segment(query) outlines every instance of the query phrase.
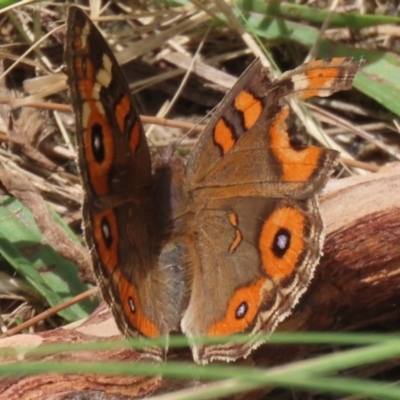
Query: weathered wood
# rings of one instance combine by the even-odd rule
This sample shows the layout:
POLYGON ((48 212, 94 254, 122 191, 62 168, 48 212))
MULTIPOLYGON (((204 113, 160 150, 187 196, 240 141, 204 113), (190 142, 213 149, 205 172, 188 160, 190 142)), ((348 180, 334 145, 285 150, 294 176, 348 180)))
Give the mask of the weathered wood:
MULTIPOLYGON (((384 326, 399 319, 400 312, 396 306, 400 281, 400 166, 393 166, 378 173, 360 177, 355 177, 331 182, 321 198, 321 210, 326 226, 325 254, 309 289, 289 318, 280 325, 279 330, 332 331, 367 329, 371 324, 384 326)), ((28 398, 32 400, 45 398, 60 399, 73 394, 90 395, 92 399, 97 394, 115 395, 127 398, 139 398, 157 391, 169 391, 181 384, 156 378, 101 376, 95 375, 84 376, 80 374, 68 375, 51 374, 43 376, 17 377, 8 377, 0 381, 0 400, 10 400, 28 398)), ((0 340, 0 347, 38 346, 43 343, 79 343, 107 339, 116 340, 120 338, 110 314, 103 305, 84 323, 43 333, 16 336, 0 340)), ((258 365, 274 365, 308 356, 312 346, 279 346, 265 345, 256 350, 246 362, 258 365)), ((131 350, 63 353, 44 357, 45 360, 76 362, 78 366, 80 360, 104 362, 111 360, 115 361, 138 362, 142 356, 131 350)), ((169 359, 190 359, 190 353, 169 351, 169 359)), ((24 358, 20 356, 0 358, 2 363, 24 358)), ((182 386, 192 386, 194 382, 186 383, 182 382, 182 386)))

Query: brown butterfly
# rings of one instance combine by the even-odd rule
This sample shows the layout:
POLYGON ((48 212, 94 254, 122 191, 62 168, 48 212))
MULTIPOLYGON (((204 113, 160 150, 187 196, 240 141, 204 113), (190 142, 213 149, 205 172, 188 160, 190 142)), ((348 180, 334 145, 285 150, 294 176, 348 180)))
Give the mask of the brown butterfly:
MULTIPOLYGON (((65 56, 76 123, 80 173, 84 190, 83 214, 86 240, 92 256, 94 270, 103 294, 122 332, 129 336, 160 337, 181 329, 189 338, 207 335, 217 337, 242 332, 249 333, 249 341, 243 344, 192 345, 195 362, 205 363, 215 359, 231 361, 249 354, 251 350, 261 344, 260 333, 273 331, 289 314, 309 284, 321 253, 323 233, 316 195, 327 181, 338 155, 336 151, 309 146, 294 146, 286 132, 285 120, 289 111, 284 99, 292 93, 303 99, 315 96, 328 96, 334 92, 350 88, 358 65, 346 57, 309 62, 271 82, 259 60, 254 61, 219 105, 191 153, 183 173, 171 163, 158 166, 153 172, 148 145, 133 96, 112 52, 100 33, 81 9, 71 6, 68 17, 65 56)), ((158 359, 163 359, 164 348, 148 348, 145 352, 158 359)))

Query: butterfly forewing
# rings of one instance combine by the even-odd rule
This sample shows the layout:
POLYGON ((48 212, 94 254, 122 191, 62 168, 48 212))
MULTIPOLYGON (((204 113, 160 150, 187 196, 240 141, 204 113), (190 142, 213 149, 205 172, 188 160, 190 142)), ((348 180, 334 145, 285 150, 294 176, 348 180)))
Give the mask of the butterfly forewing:
POLYGON ((220 104, 189 157, 186 172, 189 187, 193 191, 199 192, 198 196, 219 198, 236 197, 240 189, 240 196, 253 195, 304 198, 322 188, 328 178, 337 156, 335 151, 318 149, 312 146, 294 146, 285 130, 288 111, 285 99, 289 94, 295 94, 304 99, 314 96, 327 96, 337 91, 350 88, 358 65, 348 58, 339 58, 331 60, 321 60, 306 64, 285 74, 275 81, 271 82, 259 60, 254 61, 220 104), (230 179, 234 175, 234 182, 230 179))

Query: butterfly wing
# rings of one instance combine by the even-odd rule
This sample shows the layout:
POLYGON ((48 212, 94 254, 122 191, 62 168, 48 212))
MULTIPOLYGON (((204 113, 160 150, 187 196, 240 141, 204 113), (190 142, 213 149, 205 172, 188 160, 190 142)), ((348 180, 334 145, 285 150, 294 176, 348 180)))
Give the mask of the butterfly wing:
MULTIPOLYGON (((134 336, 156 337, 168 334, 178 314, 174 307, 174 278, 169 267, 159 268, 158 261, 161 239, 154 215, 154 202, 152 188, 151 160, 147 142, 135 103, 125 79, 112 52, 100 33, 83 11, 76 7, 71 7, 68 14, 65 56, 73 106, 76 117, 76 133, 78 149, 78 163, 84 191, 83 212, 85 237, 92 257, 94 270, 104 298, 109 305, 120 329, 125 335, 134 336)), ((148 349, 149 353, 158 359, 162 357, 161 349, 148 349)))
POLYGON ((322 224, 315 196, 327 180, 338 152, 311 146, 294 146, 289 139, 285 125, 288 109, 283 100, 289 94, 295 93, 304 99, 315 95, 324 96, 350 87, 357 67, 349 58, 310 62, 271 83, 258 60, 252 64, 222 102, 202 135, 187 164, 186 175, 193 202, 193 219, 194 243, 190 256, 194 276, 190 301, 181 323, 182 330, 190 337, 207 335, 222 336, 242 332, 249 332, 252 336, 247 343, 239 345, 192 345, 194 357, 201 364, 216 359, 231 361, 249 354, 251 350, 261 344, 258 334, 272 331, 289 313, 309 284, 321 253, 322 224))

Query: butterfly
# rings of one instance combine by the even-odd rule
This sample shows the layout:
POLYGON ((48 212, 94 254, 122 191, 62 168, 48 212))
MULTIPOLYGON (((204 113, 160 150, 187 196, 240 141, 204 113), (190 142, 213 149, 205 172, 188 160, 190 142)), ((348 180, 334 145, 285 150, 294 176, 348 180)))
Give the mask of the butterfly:
MULTIPOLYGON (((323 227, 316 197, 328 179, 339 154, 334 150, 292 144, 284 124, 289 112, 285 99, 293 93, 302 99, 318 96, 328 96, 337 91, 350 88, 359 64, 348 58, 337 58, 306 63, 273 81, 258 59, 252 63, 218 106, 190 154, 184 169, 173 162, 162 163, 153 169, 149 148, 137 107, 126 80, 109 46, 85 13, 77 7, 70 7, 67 22, 65 57, 73 107, 75 113, 79 169, 84 191, 83 210, 84 230, 98 283, 120 329, 125 335, 152 338, 163 337, 180 330, 191 339, 200 336, 223 337, 242 332, 248 333, 250 339, 244 343, 202 344, 192 341, 192 351, 195 362, 204 363, 217 359, 231 361, 247 355, 262 343, 260 334, 273 331, 289 314, 309 285, 320 257, 323 241, 323 227)), ((148 347, 145 353, 162 361, 166 348, 148 347)))

